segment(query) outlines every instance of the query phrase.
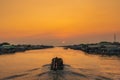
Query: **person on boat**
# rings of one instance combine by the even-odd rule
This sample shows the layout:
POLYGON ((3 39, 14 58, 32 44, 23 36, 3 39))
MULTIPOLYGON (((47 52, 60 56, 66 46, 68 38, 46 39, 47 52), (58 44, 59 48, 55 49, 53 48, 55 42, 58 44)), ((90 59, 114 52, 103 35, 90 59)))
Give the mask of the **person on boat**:
POLYGON ((58 69, 59 70, 63 70, 63 62, 62 58, 58 58, 58 63, 57 61, 58 69))
POLYGON ((57 62, 58 58, 56 57, 52 59, 51 68, 51 70, 57 70, 57 62))

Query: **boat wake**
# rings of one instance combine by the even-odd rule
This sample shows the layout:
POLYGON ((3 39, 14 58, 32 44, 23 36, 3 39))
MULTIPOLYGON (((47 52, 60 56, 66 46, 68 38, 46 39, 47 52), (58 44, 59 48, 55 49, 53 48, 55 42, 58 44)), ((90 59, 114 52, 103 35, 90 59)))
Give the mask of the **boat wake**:
MULTIPOLYGON (((103 74, 102 76, 100 73, 96 74, 92 74, 91 72, 94 72, 92 70, 79 68, 74 68, 69 65, 65 64, 64 65, 64 70, 58 70, 56 71, 50 70, 50 64, 45 64, 47 65, 44 65, 40 68, 34 68, 30 70, 28 70, 19 74, 17 74, 3 78, 4 79, 0 79, 1 80, 115 80, 111 78, 112 77, 106 76, 103 74)), ((115 79, 118 80, 120 79, 115 79)))
POLYGON ((85 75, 80 73, 74 72, 71 70, 73 68, 69 65, 64 65, 65 69, 64 67, 64 70, 60 70, 54 71, 48 69, 50 69, 50 65, 44 65, 42 70, 44 71, 44 72, 36 76, 40 77, 39 78, 39 80, 49 80, 47 79, 52 80, 79 80, 79 78, 82 78, 83 80, 83 78, 87 80, 87 76, 85 76, 85 75), (47 70, 48 70, 48 71, 47 72, 47 70))

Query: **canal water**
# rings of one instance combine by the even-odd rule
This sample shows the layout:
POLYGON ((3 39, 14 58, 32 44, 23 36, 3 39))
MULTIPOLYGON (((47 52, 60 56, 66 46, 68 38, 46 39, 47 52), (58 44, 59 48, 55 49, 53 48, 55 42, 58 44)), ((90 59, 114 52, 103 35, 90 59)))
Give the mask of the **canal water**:
POLYGON ((85 52, 74 50, 69 49, 67 50, 63 48, 58 47, 49 49, 33 50, 14 54, 6 55, 0 55, 0 80, 120 80, 120 57, 114 57, 116 56, 109 57, 111 56, 90 55, 83 53, 85 52), (55 56, 63 58, 65 66, 65 69, 62 71, 51 71, 50 68, 51 59, 55 57, 57 57, 55 56))

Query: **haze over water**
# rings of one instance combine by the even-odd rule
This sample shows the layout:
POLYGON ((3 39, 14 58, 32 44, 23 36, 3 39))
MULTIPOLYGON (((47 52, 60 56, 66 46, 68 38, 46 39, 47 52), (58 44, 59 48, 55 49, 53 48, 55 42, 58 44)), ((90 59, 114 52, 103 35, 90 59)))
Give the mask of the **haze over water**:
POLYGON ((0 58, 0 80, 38 80, 120 80, 120 60, 119 58, 114 56, 110 57, 109 56, 91 55, 85 54, 85 53, 81 51, 69 50, 71 49, 66 50, 62 48, 56 47, 57 48, 38 50, 32 50, 30 51, 7 55, 1 55, 0 58), (51 63, 51 59, 57 56, 63 58, 64 62, 66 65, 64 70, 62 71, 58 71, 58 73, 56 73, 61 75, 60 76, 58 75, 54 72, 50 71, 49 65, 45 65, 51 63), (46 66, 43 66, 44 65, 46 66))
POLYGON ((0 0, 0 42, 6 41, 15 44, 26 44, 24 43, 31 44, 44 44, 57 45, 72 44, 87 43, 92 42, 109 41, 113 41, 113 34, 116 33, 117 37, 117 41, 120 41, 120 4, 120 0, 0 0))

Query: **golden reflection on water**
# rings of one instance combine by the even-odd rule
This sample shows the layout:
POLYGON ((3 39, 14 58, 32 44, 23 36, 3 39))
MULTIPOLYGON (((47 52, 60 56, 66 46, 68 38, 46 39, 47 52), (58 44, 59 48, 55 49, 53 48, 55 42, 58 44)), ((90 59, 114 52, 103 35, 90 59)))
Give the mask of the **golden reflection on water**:
POLYGON ((9 55, 1 55, 0 58, 0 78, 2 78, 6 76, 10 76, 9 75, 21 72, 35 68, 40 68, 43 66, 41 65, 50 64, 52 58, 55 57, 59 57, 63 58, 65 64, 68 64, 75 68, 85 69, 92 70, 94 71, 92 72, 98 72, 100 71, 104 73, 109 73, 120 74, 120 62, 119 64, 120 59, 116 57, 102 57, 98 55, 91 55, 83 54, 85 53, 81 51, 69 50, 71 49, 66 50, 62 48, 60 48, 56 47, 58 48, 49 49, 37 50, 33 50, 25 52, 18 53, 9 55))

